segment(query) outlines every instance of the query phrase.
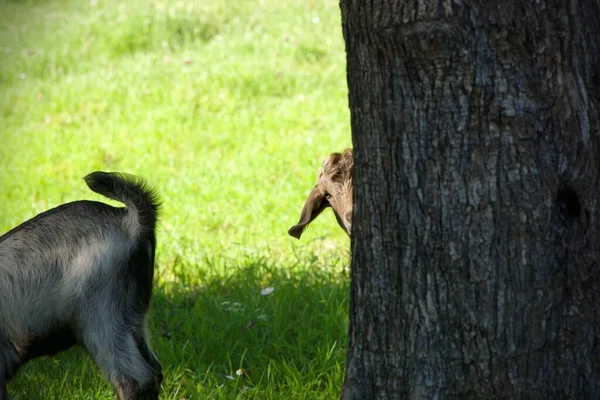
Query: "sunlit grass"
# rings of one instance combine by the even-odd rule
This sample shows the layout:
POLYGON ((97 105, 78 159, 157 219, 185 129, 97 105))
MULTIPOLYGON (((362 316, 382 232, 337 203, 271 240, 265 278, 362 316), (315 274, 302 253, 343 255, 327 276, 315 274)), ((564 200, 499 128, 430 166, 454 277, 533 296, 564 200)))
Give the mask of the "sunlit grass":
MULTIPOLYGON (((81 178, 93 170, 125 171, 145 177, 159 192, 164 203, 158 235, 158 274, 151 318, 152 341, 165 370, 164 399, 199 398, 336 399, 341 388, 346 340, 349 241, 329 211, 317 220, 299 242, 285 234, 297 220, 302 203, 314 183, 318 167, 328 152, 351 146, 339 4, 333 1, 282 2, 273 0, 213 1, 0 1, 0 234, 49 207, 82 198, 106 201, 88 190, 81 178), (266 287, 275 288, 270 295, 259 294, 266 287), (232 303, 240 303, 239 309, 226 309, 232 303)), ((9 387, 15 399, 83 399, 112 398, 111 390, 82 350, 72 350, 54 358, 39 359, 24 367, 9 387)))

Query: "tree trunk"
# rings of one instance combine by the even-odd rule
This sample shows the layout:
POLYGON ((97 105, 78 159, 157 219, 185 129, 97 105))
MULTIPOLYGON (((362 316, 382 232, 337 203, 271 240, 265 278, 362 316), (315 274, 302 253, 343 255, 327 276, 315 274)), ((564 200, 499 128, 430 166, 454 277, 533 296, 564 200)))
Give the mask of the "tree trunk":
POLYGON ((600 1, 503 0, 490 2, 476 0, 341 0, 355 161, 350 338, 343 400, 482 398, 520 399, 600 399, 600 128, 598 114, 600 99, 600 1))

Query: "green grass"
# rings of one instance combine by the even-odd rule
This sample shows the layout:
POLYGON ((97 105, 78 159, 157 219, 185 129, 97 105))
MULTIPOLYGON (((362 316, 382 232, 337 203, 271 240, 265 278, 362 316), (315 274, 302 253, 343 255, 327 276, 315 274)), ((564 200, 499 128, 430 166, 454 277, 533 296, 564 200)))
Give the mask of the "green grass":
MULTIPOLYGON (((329 211, 314 222, 299 242, 286 234, 288 228, 296 222, 304 200, 314 183, 319 165, 329 152, 351 146, 345 74, 345 58, 338 1, 218 0, 144 1, 60 0, 0 1, 0 234, 42 211, 68 201, 87 199, 107 201, 88 190, 81 178, 93 170, 124 171, 145 177, 159 192, 164 203, 158 235, 157 276, 150 320, 153 346, 165 370, 162 399, 337 399, 343 380, 347 331, 349 241, 329 211), (273 294, 260 295, 265 287, 274 287, 273 294)), ((14 399, 112 399, 112 391, 83 350, 74 349, 54 357, 38 359, 26 365, 8 387, 14 399)))

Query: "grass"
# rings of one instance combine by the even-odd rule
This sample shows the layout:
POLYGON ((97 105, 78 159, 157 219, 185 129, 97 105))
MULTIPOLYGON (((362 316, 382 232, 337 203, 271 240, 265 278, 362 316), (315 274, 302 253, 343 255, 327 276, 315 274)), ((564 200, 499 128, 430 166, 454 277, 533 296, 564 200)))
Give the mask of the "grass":
MULTIPOLYGON (((217 0, 146 1, 0 0, 0 234, 42 211, 68 201, 87 199, 107 201, 88 190, 81 178, 93 170, 124 171, 145 177, 159 192, 164 204, 158 235, 157 276, 150 320, 153 346, 165 370, 163 399, 337 399, 343 380, 347 331, 349 241, 329 211, 315 221, 299 242, 285 234, 297 220, 303 201, 314 183, 318 167, 329 152, 351 146, 345 74, 345 58, 339 9, 337 1, 217 0), (272 293, 261 296, 261 289, 274 288, 272 293)), ((37 359, 24 367, 8 387, 14 399, 111 399, 112 391, 83 350, 74 349, 54 357, 37 359)))

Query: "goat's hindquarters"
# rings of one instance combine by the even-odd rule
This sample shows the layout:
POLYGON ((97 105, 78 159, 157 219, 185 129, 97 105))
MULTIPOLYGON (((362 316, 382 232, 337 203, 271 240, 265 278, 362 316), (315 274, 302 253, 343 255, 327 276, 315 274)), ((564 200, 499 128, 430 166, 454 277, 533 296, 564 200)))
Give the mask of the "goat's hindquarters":
POLYGON ((90 294, 82 306, 97 311, 93 313, 82 313, 78 320, 78 330, 81 334, 81 342, 113 387, 120 400, 153 400, 158 399, 162 377, 162 367, 150 348, 146 331, 146 316, 151 299, 154 259, 154 239, 149 237, 147 241, 139 244, 129 258, 122 260, 123 264, 113 269, 121 272, 122 276, 116 276, 113 284, 99 287, 90 294), (97 304, 112 304, 118 307, 119 312, 113 312, 109 309, 98 311, 97 304))

